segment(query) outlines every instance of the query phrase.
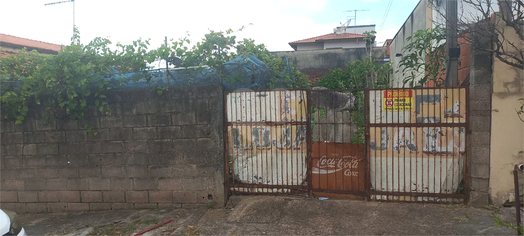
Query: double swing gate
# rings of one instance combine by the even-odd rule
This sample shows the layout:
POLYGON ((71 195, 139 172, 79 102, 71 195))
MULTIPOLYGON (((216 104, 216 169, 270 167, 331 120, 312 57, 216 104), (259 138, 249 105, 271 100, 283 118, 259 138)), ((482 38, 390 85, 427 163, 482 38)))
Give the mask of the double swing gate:
POLYGON ((226 167, 228 189, 234 194, 292 193, 306 193, 312 196, 390 201, 459 203, 467 200, 469 181, 467 170, 467 88, 417 88, 405 89, 329 90, 323 89, 301 90, 241 91, 227 92, 225 96, 226 112, 226 167))

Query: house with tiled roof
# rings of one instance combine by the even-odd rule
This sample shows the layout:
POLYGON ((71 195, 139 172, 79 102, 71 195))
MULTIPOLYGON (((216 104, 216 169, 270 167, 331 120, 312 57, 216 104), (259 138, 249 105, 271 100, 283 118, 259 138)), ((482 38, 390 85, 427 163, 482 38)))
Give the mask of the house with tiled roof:
POLYGON ((369 31, 369 32, 375 29, 375 25, 363 25, 359 26, 340 26, 334 29, 334 32, 329 34, 314 37, 295 41, 288 43, 295 51, 312 50, 337 49, 358 48, 365 48, 366 46, 365 37, 364 32, 369 31))
MULTIPOLYGON (((370 55, 369 48, 365 40, 365 32, 370 32, 375 30, 375 25, 360 25, 354 26, 342 25, 333 29, 333 33, 323 35, 295 41, 288 43, 295 50, 291 51, 284 51, 272 52, 273 55, 287 60, 293 64, 303 73, 308 76, 312 84, 313 84, 334 69, 339 68, 345 68, 347 64, 359 60, 363 60, 370 55)), ((386 47, 377 47, 373 45, 372 57, 379 62, 385 62, 386 54, 386 47)))
POLYGON ((41 54, 57 54, 61 50, 62 46, 60 45, 33 40, 14 36, 0 33, 0 53, 2 58, 8 55, 17 54, 21 49, 25 48, 29 51, 35 50, 41 54))

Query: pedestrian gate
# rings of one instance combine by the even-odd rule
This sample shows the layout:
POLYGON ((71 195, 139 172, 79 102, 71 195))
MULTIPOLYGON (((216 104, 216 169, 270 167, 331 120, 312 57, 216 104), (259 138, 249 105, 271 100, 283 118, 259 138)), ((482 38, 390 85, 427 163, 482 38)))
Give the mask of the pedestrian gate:
POLYGON ((467 199, 468 182, 466 153, 467 129, 467 88, 418 88, 412 89, 361 90, 287 90, 227 92, 225 97, 226 107, 226 137, 228 188, 234 193, 307 193, 311 196, 394 201, 462 202, 467 199))

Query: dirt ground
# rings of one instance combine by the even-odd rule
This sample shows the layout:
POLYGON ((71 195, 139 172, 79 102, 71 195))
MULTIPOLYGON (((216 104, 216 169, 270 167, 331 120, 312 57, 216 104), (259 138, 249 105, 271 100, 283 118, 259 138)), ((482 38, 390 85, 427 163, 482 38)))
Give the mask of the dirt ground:
POLYGON ((501 208, 493 207, 482 209, 459 205, 424 204, 414 203, 387 203, 345 200, 323 200, 291 196, 232 196, 226 208, 216 209, 209 209, 205 206, 198 206, 170 209, 103 211, 96 212, 31 214, 21 215, 27 235, 132 235, 168 220, 173 221, 141 235, 295 235, 353 235, 358 234, 375 235, 515 235, 515 231, 505 227, 496 227, 494 219, 498 216, 504 221, 515 224, 515 208, 501 208))

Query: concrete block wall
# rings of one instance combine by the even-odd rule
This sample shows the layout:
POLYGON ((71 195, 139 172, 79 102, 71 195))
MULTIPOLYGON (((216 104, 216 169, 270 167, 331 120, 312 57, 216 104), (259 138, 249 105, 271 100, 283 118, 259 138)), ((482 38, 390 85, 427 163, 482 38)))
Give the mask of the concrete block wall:
MULTIPOLYGON (((469 145, 468 150, 470 154, 469 167, 471 179, 470 204, 474 206, 481 207, 491 204, 489 180, 490 178, 490 153, 491 135, 492 89, 492 58, 490 53, 475 48, 471 48, 469 99, 469 128, 471 132, 469 136, 469 145)), ((487 46, 491 44, 491 40, 474 35, 475 42, 472 45, 482 45, 487 46)))
POLYGON ((47 123, 40 114, 27 119, 22 125, 16 125, 11 121, 3 121, 1 128, 1 164, 0 207, 18 212, 58 212, 180 206, 184 204, 208 204, 221 205, 225 203, 224 176, 223 119, 223 96, 222 87, 218 85, 172 87, 158 96, 156 89, 113 90, 107 94, 112 108, 111 116, 102 114, 91 108, 86 121, 51 120, 47 123), (92 126, 92 132, 86 132, 85 124, 92 126))

